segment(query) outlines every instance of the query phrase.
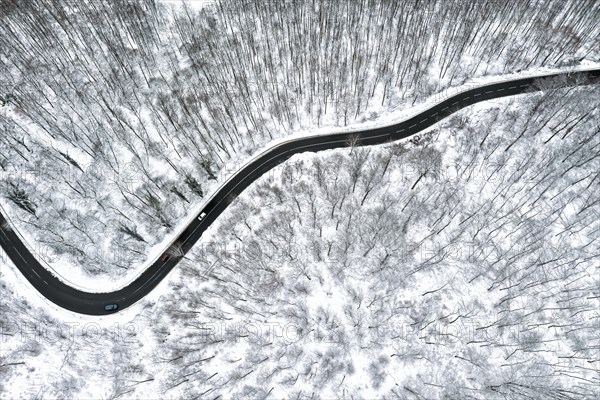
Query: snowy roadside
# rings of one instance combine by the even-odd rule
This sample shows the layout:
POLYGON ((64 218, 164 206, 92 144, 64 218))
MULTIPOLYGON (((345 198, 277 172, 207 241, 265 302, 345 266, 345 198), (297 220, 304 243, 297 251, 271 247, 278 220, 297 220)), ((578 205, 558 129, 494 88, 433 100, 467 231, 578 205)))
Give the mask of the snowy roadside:
MULTIPOLYGON (((60 274, 33 251, 37 259, 44 264, 62 281, 75 288, 90 292, 105 292, 117 290, 128 285, 159 258, 162 253, 172 245, 175 240, 214 197, 219 190, 243 168, 257 158, 279 146, 301 138, 340 134, 393 125, 408 119, 441 102, 448 98, 469 90, 491 84, 555 73, 584 71, 599 68, 600 63, 584 62, 581 67, 563 69, 543 68, 507 75, 476 78, 469 81, 464 85, 448 89, 431 96, 419 104, 408 108, 397 107, 391 110, 387 107, 382 106, 369 108, 371 113, 377 115, 377 119, 367 120, 344 127, 326 126, 316 129, 301 129, 287 136, 269 142, 263 149, 250 156, 238 155, 226 163, 223 169, 218 175, 218 180, 212 183, 206 192, 210 194, 200 202, 190 208, 186 217, 181 218, 171 233, 160 242, 149 248, 145 262, 132 266, 123 277, 117 281, 108 277, 94 277, 84 274, 81 269, 69 263, 63 267, 68 273, 69 279, 64 274, 60 274)), ((27 230, 16 231, 31 250, 32 236, 27 230)), ((4 210, 9 209, 3 202, 7 199, 0 199, 0 208, 10 222, 9 214, 4 210)), ((377 95, 372 102, 377 101, 377 95)), ((12 224, 13 230, 16 225, 12 224)))
MULTIPOLYGON (((490 292, 487 280, 467 284, 439 270, 464 271, 456 268, 459 253, 451 253, 447 263, 430 272, 425 271, 416 279, 384 302, 402 306, 406 300, 415 313, 401 310, 385 326, 394 327, 390 334, 370 328, 380 322, 377 298, 388 293, 369 285, 369 281, 349 272, 344 285, 340 285, 329 272, 322 275, 325 286, 313 277, 310 295, 297 294, 290 298, 264 290, 263 298, 279 302, 252 302, 249 308, 236 309, 235 297, 222 297, 223 287, 252 283, 235 270, 229 276, 225 267, 216 271, 231 284, 220 285, 219 280, 208 280, 205 285, 194 280, 198 264, 194 258, 177 268, 144 299, 121 313, 99 317, 82 316, 59 308, 38 294, 3 255, 1 249, 2 279, 9 288, 3 292, 3 305, 18 314, 8 314, 6 332, 14 336, 5 337, 1 351, 6 363, 24 361, 24 365, 14 366, 14 376, 8 375, 6 397, 33 397, 32 390, 44 390, 42 397, 90 398, 104 394, 104 398, 182 398, 189 394, 189 387, 197 388, 205 383, 202 379, 192 379, 186 384, 184 377, 197 370, 209 377, 216 371, 220 372, 210 384, 230 385, 220 389, 226 397, 234 397, 245 387, 267 383, 263 373, 279 365, 275 359, 265 364, 255 362, 276 349, 284 354, 280 366, 286 364, 297 347, 301 346, 303 357, 296 361, 297 366, 309 365, 336 355, 335 360, 349 360, 354 367, 351 380, 345 379, 345 392, 360 391, 362 397, 371 398, 396 387, 394 379, 382 379, 380 387, 363 384, 373 379, 371 364, 379 362, 388 376, 403 378, 406 384, 421 387, 424 381, 440 384, 454 376, 463 377, 474 373, 480 384, 499 384, 502 370, 511 367, 493 368, 506 363, 510 351, 504 351, 507 345, 519 344, 509 340, 514 328, 501 336, 496 329, 478 330, 497 321, 496 306, 508 292, 503 288, 490 292), (292 314, 274 313, 284 309, 293 310, 309 317, 306 327, 337 334, 334 340, 311 333, 298 343, 298 333, 283 334, 280 329, 302 325, 292 314), (256 336, 236 338, 221 344, 207 340, 200 329, 212 329, 217 339, 228 339, 225 329, 235 324, 243 326, 256 336), (503 346, 475 346, 465 343, 471 340, 493 340, 502 340, 503 346), (343 329, 330 331, 318 316, 330 315, 343 329), (363 288, 366 307, 345 287, 363 288), (251 371, 252 366, 259 368, 255 372, 229 384, 229 378, 239 378, 238 371, 251 371), (487 360, 484 365, 491 379, 469 361, 487 360), (249 319, 247 309, 274 317, 249 319), (358 326, 352 324, 350 317, 364 314, 366 320, 358 326), (252 339, 264 337, 275 339, 268 347, 252 339), (233 320, 222 321, 213 313, 215 308, 233 320), (21 358, 35 346, 40 349, 35 357, 21 358), (481 315, 467 316, 471 306, 476 306, 481 315), (201 352, 190 342, 204 343, 201 352), (421 350, 434 357, 418 357, 421 350), (337 340, 345 340, 343 350, 337 340), (120 392, 118 384, 127 385, 120 392), (66 336, 57 339, 59 331, 66 336), (295 306, 307 303, 307 308, 295 306), (347 309, 353 311, 345 318, 347 309)), ((258 239, 268 239, 259 233, 278 228, 268 223, 265 204, 269 201, 256 186, 244 194, 238 203, 206 231, 207 241, 215 237, 223 241, 236 223, 244 230, 238 211, 243 210, 256 217, 250 223, 258 239)), ((463 152, 457 151, 452 120, 447 119, 432 128, 444 131, 437 145, 446 149, 445 166, 451 166, 463 152)), ((395 172, 390 171, 389 182, 398 183, 379 185, 373 199, 384 199, 385 188, 396 188, 396 194, 402 199, 399 189, 413 184, 400 178, 409 176, 403 168, 408 163, 406 158, 397 160, 395 172)), ((478 184, 465 182, 467 205, 481 196, 490 200, 494 192, 477 173, 478 184)), ((480 103, 465 110, 474 126, 484 126, 492 119, 488 104, 480 103)), ((332 162, 335 154, 345 153, 344 159, 349 160, 348 151, 330 150, 322 153, 296 154, 291 162, 311 159, 332 162)), ((423 209, 424 221, 415 221, 409 236, 415 241, 427 233, 427 222, 437 218, 423 209)), ((558 356, 569 356, 567 339, 556 342, 567 348, 557 349, 551 343, 542 345, 543 351, 554 350, 558 356)), ((510 362, 530 368, 529 353, 512 355, 510 362)), ((299 245, 310 245, 308 239, 317 232, 300 230, 295 233, 299 245)), ((532 331, 544 333, 538 340, 557 340, 552 331, 544 325, 532 331)), ((366 226, 365 222, 372 219, 374 207, 366 205, 363 220, 354 222, 356 227, 366 226)), ((303 376, 296 385, 307 392, 314 391, 315 384, 303 376)), ((308 258, 311 276, 328 268, 308 258)), ((538 296, 525 294, 532 302, 529 310, 543 317, 545 312, 537 309, 535 300, 538 296)), ((424 246, 414 259, 422 263, 433 247, 424 246)), ((422 181, 425 191, 437 193, 436 178, 431 182, 422 181)), ((530 100, 524 97, 512 107, 525 111, 530 100)), ((223 266, 247 268, 246 264, 224 259, 223 266)), ((284 396, 290 389, 279 385, 272 395, 284 396)), ((587 286, 579 275, 566 285, 587 286)), ((391 150, 387 145, 375 147, 370 155, 391 150)), ((358 271, 366 272, 367 259, 356 265, 358 271)), ((453 235, 445 234, 430 243, 444 242, 453 235)), ((303 175, 311 187, 318 188, 311 176, 303 175)), ((289 203, 294 192, 288 188, 284 192, 289 203)), ((334 230, 323 229, 325 241, 334 230)), ((290 277, 292 264, 288 262, 285 276, 290 277)), ((370 283, 378 282, 382 275, 375 275, 370 283)), ((280 254, 275 252, 271 261, 280 260, 280 254)), ((369 157, 369 162, 377 166, 376 157, 369 157)), ((343 379, 341 375, 329 381, 336 383, 343 379)), ((375 248, 369 259, 377 260, 375 248)), ((333 221, 322 218, 325 227, 333 221)), ((509 232, 514 227, 506 226, 502 232, 509 232)), ((379 243, 383 246, 390 241, 381 239, 379 243)), ((360 202, 361 188, 355 198, 360 202)), ((522 150, 511 153, 517 158, 522 150)), ((275 175, 282 172, 280 167, 275 169, 275 175)), ((348 171, 347 164, 339 171, 348 171)), ((362 247, 353 253, 362 254, 362 247)), ((512 103, 509 97, 502 102, 512 103)), ((381 281, 394 282, 386 277, 381 281)), ((581 373, 581 379, 590 377, 581 373)))

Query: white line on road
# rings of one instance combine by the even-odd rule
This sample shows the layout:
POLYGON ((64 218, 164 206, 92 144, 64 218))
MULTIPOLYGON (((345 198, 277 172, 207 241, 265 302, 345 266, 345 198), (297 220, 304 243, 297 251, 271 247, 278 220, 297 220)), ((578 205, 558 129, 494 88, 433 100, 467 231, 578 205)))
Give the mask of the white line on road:
MULTIPOLYGON (((27 261, 19 251, 15 248, 14 250, 15 250, 17 254, 21 257, 22 260, 23 258, 23 262, 24 260, 26 264, 27 262, 27 261)), ((37 273, 36 274, 37 276, 37 273)))

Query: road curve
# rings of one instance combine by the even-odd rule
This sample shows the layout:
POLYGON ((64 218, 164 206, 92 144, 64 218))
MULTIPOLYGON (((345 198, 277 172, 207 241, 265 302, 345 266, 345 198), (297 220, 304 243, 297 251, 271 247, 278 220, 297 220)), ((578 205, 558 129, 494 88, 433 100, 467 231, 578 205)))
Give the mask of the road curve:
MULTIPOLYGON (((185 255, 200 238, 204 232, 227 207, 229 203, 253 182, 267 171, 298 153, 354 146, 367 146, 386 143, 409 137, 431 126, 440 120, 463 108, 478 102, 540 90, 534 86, 535 80, 543 78, 564 77, 561 86, 572 86, 590 84, 598 84, 600 80, 600 69, 595 70, 555 74, 513 80, 487 85, 459 93, 402 122, 389 126, 361 131, 315 136, 291 140, 276 146, 266 152, 239 171, 215 193, 212 199, 199 214, 206 213, 205 217, 200 220, 196 217, 176 239, 185 255)), ((164 262, 159 259, 128 285, 114 292, 94 293, 79 290, 64 283, 43 266, 38 261, 19 237, 10 227, 4 215, 0 214, 0 245, 28 281, 46 298, 61 307, 77 313, 92 315, 103 315, 120 311, 134 304, 152 290, 177 265, 181 258, 173 257, 164 262), (104 305, 117 303, 119 307, 116 311, 105 311, 104 305)))

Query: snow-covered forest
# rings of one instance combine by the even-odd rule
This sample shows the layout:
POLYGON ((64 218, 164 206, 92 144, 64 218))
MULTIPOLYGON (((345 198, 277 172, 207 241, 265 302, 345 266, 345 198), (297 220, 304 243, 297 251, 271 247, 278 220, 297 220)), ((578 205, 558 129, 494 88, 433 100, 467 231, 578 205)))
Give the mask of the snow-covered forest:
POLYGON ((600 397, 598 372, 600 336, 599 249, 600 88, 592 86, 555 90, 481 103, 459 112, 420 135, 400 143, 295 156, 253 184, 229 208, 168 279, 160 295, 144 299, 130 321, 110 322, 105 328, 53 319, 18 295, 4 290, 2 299, 3 353, 0 363, 0 389, 7 397, 196 398, 262 399, 266 398, 513 399, 592 399, 600 397))
POLYGON ((600 3, 592 0, 568 1, 445 1, 383 2, 366 0, 347 2, 323 1, 215 1, 198 8, 196 2, 117 1, 3 1, 0 5, 0 188, 12 221, 59 272, 68 273, 71 264, 87 275, 117 278, 145 259, 148 249, 172 233, 173 227, 217 185, 227 164, 241 161, 273 139, 323 126, 340 127, 374 119, 385 110, 404 109, 471 78, 534 70, 540 67, 568 67, 599 60, 600 3))
MULTIPOLYGON (((482 102, 453 114, 417 136, 396 143, 299 154, 265 174, 239 195, 160 285, 132 307, 107 317, 84 316, 58 309, 33 289, 0 248, 0 399, 30 398, 175 399, 359 398, 414 399, 599 399, 600 387, 600 85, 559 88, 538 79, 536 92, 482 102)), ((136 274, 147 259, 239 164, 277 139, 327 128, 333 131, 366 123, 387 124, 386 119, 465 83, 510 75, 600 64, 600 2, 592 0, 432 1, 306 1, 0 0, 0 204, 15 227, 54 269, 73 281, 100 282, 98 290, 136 274)))

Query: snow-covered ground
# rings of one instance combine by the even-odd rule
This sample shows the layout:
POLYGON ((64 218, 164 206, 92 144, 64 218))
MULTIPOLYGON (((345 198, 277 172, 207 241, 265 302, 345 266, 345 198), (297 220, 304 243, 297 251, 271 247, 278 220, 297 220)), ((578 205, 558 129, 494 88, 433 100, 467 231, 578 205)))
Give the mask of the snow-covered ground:
POLYGON ((7 22, 0 30, 6 39, 7 66, 0 79, 0 121, 8 135, 0 137, 0 189, 4 194, 3 206, 16 227, 57 273, 77 285, 93 290, 100 282, 107 288, 123 286, 159 255, 217 186, 245 160, 281 138, 380 124, 418 111, 419 106, 446 95, 449 89, 522 69, 537 74, 542 66, 586 66, 599 60, 595 46, 597 5, 588 7, 586 18, 579 18, 577 3, 540 2, 508 9, 494 3, 416 2, 398 8, 392 3, 375 4, 322 2, 298 4, 271 2, 238 4, 223 0, 220 7, 205 1, 128 3, 118 7, 53 3, 45 7, 36 3, 6 9, 7 22), (419 34, 404 26, 427 25, 419 34), (38 211, 29 210, 27 201, 38 211), (469 23, 457 24, 464 17, 469 23))
MULTIPOLYGON (((311 130, 307 129, 297 131, 267 143, 262 150, 256 152, 252 155, 238 154, 227 162, 215 181, 207 189, 207 196, 184 211, 185 215, 163 239, 150 247, 147 251, 145 261, 131 265, 129 269, 118 277, 103 275, 90 276, 68 257, 61 257, 51 253, 44 252, 44 247, 39 248, 29 245, 34 254, 44 255, 37 258, 60 279, 72 286, 90 292, 104 292, 117 290, 127 285, 135 279, 164 253, 187 226, 197 217, 204 206, 210 202, 216 192, 241 169, 258 157, 277 146, 295 139, 317 135, 327 135, 350 132, 396 124, 412 117, 448 98, 465 91, 490 84, 528 77, 540 76, 555 73, 582 71, 600 68, 600 63, 585 61, 580 67, 563 69, 544 68, 502 76, 483 77, 471 80, 462 86, 448 89, 408 108, 389 109, 383 106, 375 107, 371 110, 378 118, 354 123, 344 127, 323 127, 311 130), (52 267, 59 264, 60 270, 52 267)), ((36 243, 34 232, 25 225, 12 223, 13 228, 22 235, 24 243, 36 243)), ((0 197, 0 208, 9 219, 13 209, 6 199, 0 197)), ((501 100, 484 101, 485 106, 501 100)))
MULTIPOLYGON (((270 398, 550 398, 599 399, 598 239, 600 212, 598 205, 598 88, 587 87, 487 101, 461 111, 416 137, 395 144, 297 155, 253 183, 209 229, 187 258, 143 300, 118 314, 102 317, 81 316, 56 307, 31 287, 0 249, 0 398, 270 398)), ((446 1, 410 2, 399 7, 393 2, 239 2, 224 0, 216 11, 212 1, 101 3, 91 2, 27 2, 2 5, 0 73, 0 205, 20 234, 66 282, 89 291, 112 290, 126 285, 157 257, 226 180, 255 155, 290 138, 367 128, 397 122, 462 89, 512 77, 600 66, 597 42, 600 5, 582 0, 515 3, 446 1)))
POLYGON ((416 139, 406 139, 399 144, 297 155, 253 184, 207 231, 203 239, 182 264, 143 301, 117 315, 95 318, 70 313, 45 303, 9 263, 2 267, 1 397, 142 398, 220 397, 227 398, 293 397, 400 397, 497 399, 520 395, 549 398, 569 393, 576 398, 598 397, 598 376, 589 366, 597 362, 597 286, 598 212, 594 202, 599 159, 592 153, 599 139, 591 135, 598 117, 598 88, 578 88, 567 94, 532 94, 474 105, 437 124, 416 139), (561 124, 590 112, 572 131, 561 124), (508 150, 504 150, 523 129, 527 133, 508 150), (208 251, 207 243, 219 241, 224 247, 208 251))

